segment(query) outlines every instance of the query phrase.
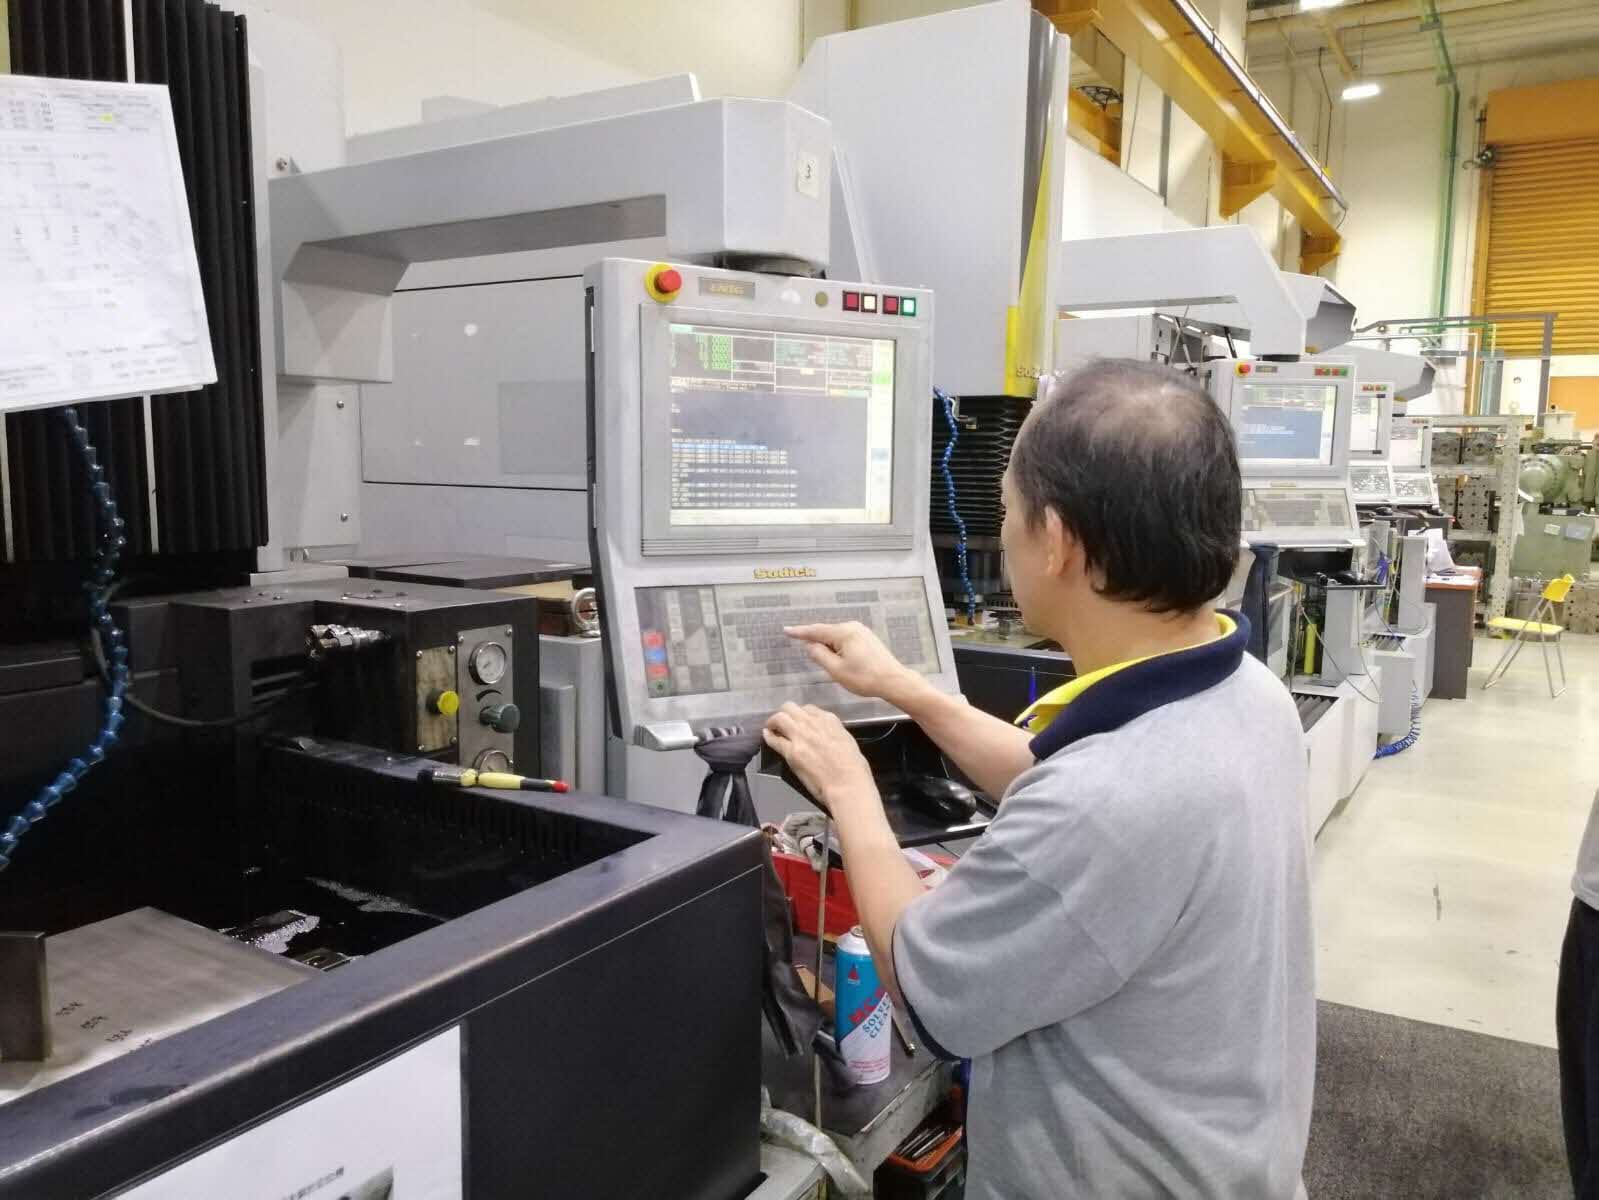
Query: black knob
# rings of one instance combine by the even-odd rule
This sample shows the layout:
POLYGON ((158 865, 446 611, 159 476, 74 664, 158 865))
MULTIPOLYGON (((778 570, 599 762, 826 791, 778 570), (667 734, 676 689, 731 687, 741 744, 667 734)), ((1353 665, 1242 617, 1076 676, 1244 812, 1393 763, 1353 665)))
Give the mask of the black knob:
POLYGON ((499 733, 510 734, 516 732, 520 725, 521 715, 518 705, 511 703, 485 705, 479 713, 480 723, 490 727, 499 733))

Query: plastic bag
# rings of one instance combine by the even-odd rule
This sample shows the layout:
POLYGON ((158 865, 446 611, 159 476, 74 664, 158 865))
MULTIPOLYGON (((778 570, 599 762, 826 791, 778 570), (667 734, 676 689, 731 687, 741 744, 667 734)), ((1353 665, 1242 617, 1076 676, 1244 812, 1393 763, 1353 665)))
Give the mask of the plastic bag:
POLYGON ((819 1163, 840 1195, 851 1200, 869 1200, 872 1194, 871 1184, 862 1177, 857 1169, 827 1134, 799 1116, 773 1107, 767 1089, 762 1087, 761 1129, 766 1140, 802 1153, 819 1163))
POLYGON ((1429 574, 1436 574, 1452 570, 1455 566, 1444 531, 1430 528, 1424 532, 1427 538, 1426 569, 1429 574))

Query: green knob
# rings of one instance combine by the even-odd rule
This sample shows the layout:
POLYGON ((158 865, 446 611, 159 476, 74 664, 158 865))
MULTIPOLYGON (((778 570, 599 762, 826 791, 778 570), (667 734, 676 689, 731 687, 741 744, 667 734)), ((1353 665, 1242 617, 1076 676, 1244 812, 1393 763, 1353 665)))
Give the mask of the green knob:
POLYGON ((480 722, 500 733, 510 734, 516 732, 520 725, 521 714, 517 705, 513 703, 491 704, 483 707, 479 715, 480 722))

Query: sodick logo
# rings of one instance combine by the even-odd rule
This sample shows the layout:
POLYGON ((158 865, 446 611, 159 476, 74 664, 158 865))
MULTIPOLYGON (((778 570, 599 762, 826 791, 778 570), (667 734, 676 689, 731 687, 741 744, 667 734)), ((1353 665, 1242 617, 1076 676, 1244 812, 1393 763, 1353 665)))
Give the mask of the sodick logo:
POLYGON ((774 580, 808 578, 816 577, 817 572, 814 567, 781 567, 779 568, 755 568, 753 574, 756 580, 774 580))

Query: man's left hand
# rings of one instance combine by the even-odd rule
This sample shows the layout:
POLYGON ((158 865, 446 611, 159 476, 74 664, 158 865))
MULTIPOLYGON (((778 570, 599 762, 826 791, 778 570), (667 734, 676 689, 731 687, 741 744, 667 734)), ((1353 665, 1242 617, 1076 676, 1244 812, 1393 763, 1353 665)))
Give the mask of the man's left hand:
POLYGON ((876 797, 876 790, 869 767, 855 740, 836 715, 814 706, 801 707, 792 703, 786 703, 767 720, 763 733, 766 744, 782 756, 818 803, 836 814, 838 806, 862 797, 876 797))

